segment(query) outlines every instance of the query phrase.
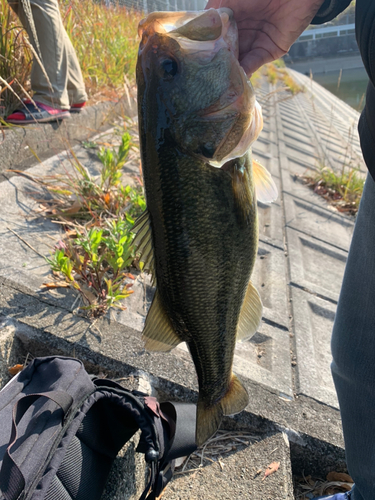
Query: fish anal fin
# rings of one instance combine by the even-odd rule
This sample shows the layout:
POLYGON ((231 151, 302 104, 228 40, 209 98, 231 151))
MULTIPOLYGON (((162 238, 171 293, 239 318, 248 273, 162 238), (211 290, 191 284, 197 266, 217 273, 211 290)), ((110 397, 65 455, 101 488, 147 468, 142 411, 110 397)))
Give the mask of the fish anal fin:
POLYGON ((275 183, 271 175, 266 168, 261 165, 257 160, 253 160, 253 176, 257 200, 263 203, 270 203, 276 200, 278 196, 278 191, 275 183))
POLYGON ((204 444, 219 428, 223 415, 232 415, 240 412, 246 407, 249 401, 248 393, 239 380, 233 373, 232 375, 228 390, 224 397, 214 405, 207 406, 203 400, 198 400, 197 409, 196 440, 197 445, 200 446, 204 444))
POLYGON ((236 414, 242 411, 247 405, 249 401, 249 397, 246 390, 236 375, 232 373, 231 379, 228 391, 221 401, 221 404, 223 415, 227 416, 236 414))
POLYGON ((150 351, 168 352, 183 341, 178 337, 164 308, 161 302, 159 293, 156 290, 150 309, 146 318, 145 324, 142 337, 145 343, 145 348, 150 351))
POLYGON ((242 306, 237 330, 237 341, 244 340, 252 337, 256 332, 261 322, 263 306, 258 292, 250 280, 242 306))

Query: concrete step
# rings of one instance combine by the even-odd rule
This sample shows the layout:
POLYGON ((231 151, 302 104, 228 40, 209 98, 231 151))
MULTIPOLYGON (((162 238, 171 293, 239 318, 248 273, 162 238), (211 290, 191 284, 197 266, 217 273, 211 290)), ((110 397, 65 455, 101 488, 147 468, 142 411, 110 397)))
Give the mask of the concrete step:
MULTIPOLYGON (((188 473, 181 474, 177 473, 166 489, 164 496, 165 500, 218 500, 239 500, 243 499, 260 500, 290 500, 294 498, 289 445, 287 436, 279 432, 271 436, 263 438, 248 446, 239 447, 230 454, 201 468, 197 468, 188 473), (272 462, 279 462, 279 469, 264 479, 265 470, 272 462)), ((233 441, 235 446, 239 442, 233 441)))

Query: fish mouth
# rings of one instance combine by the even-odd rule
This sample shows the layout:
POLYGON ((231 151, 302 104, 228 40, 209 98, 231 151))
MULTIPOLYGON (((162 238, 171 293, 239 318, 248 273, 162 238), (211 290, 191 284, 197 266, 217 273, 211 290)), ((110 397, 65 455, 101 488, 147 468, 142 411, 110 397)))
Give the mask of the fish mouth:
POLYGON ((205 11, 155 12, 150 14, 144 19, 140 21, 138 28, 138 34, 141 39, 140 49, 146 45, 148 38, 156 33, 163 34, 168 34, 168 36, 177 40, 183 50, 195 52, 213 52, 218 50, 218 41, 223 38, 226 44, 233 52, 238 60, 238 53, 237 32, 232 11, 226 8, 219 9, 209 9, 205 11), (201 42, 198 47, 197 42, 201 42))
MULTIPOLYGON (((258 137, 263 125, 261 108, 256 100, 254 90, 238 60, 238 37, 237 28, 231 9, 224 8, 193 12, 153 12, 140 22, 138 30, 141 39, 139 55, 145 56, 148 51, 153 52, 152 58, 142 58, 144 66, 156 60, 154 54, 158 56, 159 67, 163 67, 163 56, 169 64, 178 66, 180 57, 196 60, 203 66, 210 64, 221 50, 231 54, 228 84, 219 98, 200 110, 194 109, 194 116, 189 109, 176 116, 168 95, 163 100, 170 123, 174 122, 175 137, 183 149, 193 154, 213 166, 219 168, 229 160, 243 156, 258 137), (216 139, 212 141, 206 136, 200 135, 200 139, 193 144, 187 142, 184 127, 191 123, 192 119, 211 130, 215 129, 214 135, 216 139)), ((160 72, 155 64, 156 73, 165 81, 165 71, 160 72)))

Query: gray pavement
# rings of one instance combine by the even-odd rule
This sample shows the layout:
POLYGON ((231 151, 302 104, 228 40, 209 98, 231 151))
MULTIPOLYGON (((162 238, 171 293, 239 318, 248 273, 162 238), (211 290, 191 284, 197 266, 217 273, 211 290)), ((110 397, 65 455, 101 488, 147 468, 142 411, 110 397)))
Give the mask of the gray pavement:
MULTIPOLYGON (((251 394, 248 408, 238 416, 225 419, 223 427, 229 429, 247 429, 260 435, 262 440, 282 438, 280 432, 289 437, 293 470, 324 473, 333 468, 344 468, 343 442, 337 401, 330 372, 330 335, 347 254, 355 220, 337 212, 296 178, 296 174, 316 169, 319 161, 325 161, 334 168, 341 168, 344 162, 359 162, 364 169, 352 123, 358 116, 345 109, 337 99, 315 85, 293 98, 282 92, 270 94, 266 83, 259 93, 264 113, 264 129, 253 149, 254 156, 271 171, 279 190, 279 199, 272 205, 259 204, 260 238, 258 255, 253 280, 262 298, 264 309, 262 326, 252 339, 237 345, 233 367, 251 394)), ((162 399, 196 400, 197 388, 195 372, 186 347, 182 346, 167 354, 145 352, 140 338, 144 320, 154 292, 147 277, 138 274, 134 288, 135 292, 126 302, 127 310, 111 314, 93 325, 72 312, 76 297, 73 291, 60 289, 44 292, 39 286, 48 279, 49 271, 44 259, 59 236, 59 227, 35 215, 35 189, 26 178, 13 177, 0 184, 0 285, 0 367, 15 362, 29 351, 34 355, 57 353, 79 356, 93 372, 103 370, 111 376, 131 376, 146 379, 154 392, 162 399)), ((273 495, 264 493, 259 484, 246 473, 247 495, 228 488, 221 498, 291 499, 289 452, 283 448, 284 472, 275 473, 279 486, 274 485, 273 495)), ((27 170, 32 176, 69 169, 69 161, 63 153, 27 170)), ((175 480, 165 498, 198 498, 196 490, 182 478, 175 480)), ((246 463, 246 471, 256 467, 253 452, 250 448, 228 458, 228 472, 237 463, 246 463)), ((93 154, 76 145, 74 151, 91 172, 97 171, 98 163, 93 154)), ((217 464, 199 474, 201 483, 210 484, 214 477, 220 483, 217 464)), ((128 180, 139 171, 134 161, 125 174, 128 180)), ((110 130, 102 141, 113 140, 110 130)), ((0 377, 7 378, 4 369, 0 377)))

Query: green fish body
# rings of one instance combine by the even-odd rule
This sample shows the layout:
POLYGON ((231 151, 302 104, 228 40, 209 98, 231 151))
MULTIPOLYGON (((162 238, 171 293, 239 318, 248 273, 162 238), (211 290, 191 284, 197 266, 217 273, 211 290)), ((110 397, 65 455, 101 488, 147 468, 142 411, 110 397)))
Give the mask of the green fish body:
MULTIPOLYGON (((203 444, 219 427, 222 416, 237 413, 246 407, 248 400, 247 392, 232 371, 235 342, 254 334, 261 320, 262 306, 259 296, 250 280, 257 252, 258 230, 256 198, 253 177, 253 164, 249 149, 249 136, 253 139, 259 125, 252 123, 258 116, 252 91, 238 65, 235 52, 235 27, 228 12, 210 10, 203 13, 167 13, 153 13, 141 25, 143 36, 138 60, 137 74, 140 142, 147 210, 136 224, 137 235, 135 241, 146 269, 152 272, 156 285, 156 293, 147 317, 143 334, 147 349, 167 352, 181 342, 187 342, 197 373, 199 388, 196 439, 198 445, 203 444), (171 23, 170 16, 176 29, 165 33, 159 22, 171 23)), ((266 174, 262 185, 270 182, 266 174)))

